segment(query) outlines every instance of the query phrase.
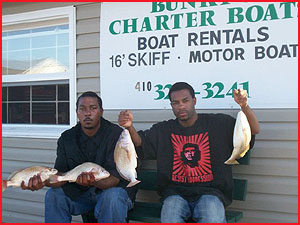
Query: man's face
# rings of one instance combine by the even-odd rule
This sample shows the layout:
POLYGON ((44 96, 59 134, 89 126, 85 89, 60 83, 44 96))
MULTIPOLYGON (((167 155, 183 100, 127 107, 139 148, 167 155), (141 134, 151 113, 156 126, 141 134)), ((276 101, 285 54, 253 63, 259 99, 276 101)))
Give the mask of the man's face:
POLYGON ((195 154, 195 147, 187 147, 186 149, 185 147, 184 154, 187 160, 190 160, 188 161, 192 160, 195 154))
POLYGON ((172 92, 172 93, 170 97, 171 102, 171 106, 174 114, 178 119, 182 121, 186 121, 190 119, 196 112, 195 110, 196 98, 192 98, 191 94, 190 94, 189 90, 185 89, 177 91, 172 92))
POLYGON ((103 114, 103 109, 99 107, 99 104, 97 98, 91 97, 81 97, 78 103, 77 116, 81 125, 84 129, 94 129, 98 128, 99 124, 100 118, 103 114))

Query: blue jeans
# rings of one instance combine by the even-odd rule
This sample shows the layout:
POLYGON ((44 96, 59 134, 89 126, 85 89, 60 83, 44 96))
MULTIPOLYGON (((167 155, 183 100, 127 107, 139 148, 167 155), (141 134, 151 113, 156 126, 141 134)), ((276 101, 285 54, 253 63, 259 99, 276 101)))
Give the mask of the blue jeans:
POLYGON ((202 195, 198 201, 189 202, 183 198, 179 195, 173 195, 167 197, 163 202, 161 214, 161 223, 185 223, 191 217, 195 222, 200 223, 226 223, 225 213, 225 209, 223 204, 219 198, 215 196, 211 195, 202 195))
POLYGON ((62 188, 50 188, 47 192, 45 198, 45 223, 70 223, 72 219, 72 215, 80 215, 89 211, 94 208, 94 213, 95 217, 99 223, 126 223, 127 211, 133 207, 133 203, 128 196, 127 192, 122 188, 118 187, 114 187, 102 191, 96 194, 95 192, 95 188, 91 188, 77 199, 76 201, 72 201, 68 196, 66 196, 62 188))

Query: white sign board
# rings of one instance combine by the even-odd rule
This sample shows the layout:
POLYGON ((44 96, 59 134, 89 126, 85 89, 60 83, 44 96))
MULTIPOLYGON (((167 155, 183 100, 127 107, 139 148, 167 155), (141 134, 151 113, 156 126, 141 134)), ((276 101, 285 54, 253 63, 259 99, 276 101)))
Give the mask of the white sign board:
POLYGON ((298 78, 298 4, 294 2, 236 2, 232 3, 224 2, 106 2, 101 4, 100 45, 100 79, 101 95, 106 109, 159 109, 170 108, 168 97, 168 91, 172 84, 179 81, 189 82, 195 90, 197 101, 196 108, 207 109, 230 108, 238 108, 232 97, 232 90, 239 88, 247 89, 249 96, 249 105, 253 108, 297 108, 298 78))

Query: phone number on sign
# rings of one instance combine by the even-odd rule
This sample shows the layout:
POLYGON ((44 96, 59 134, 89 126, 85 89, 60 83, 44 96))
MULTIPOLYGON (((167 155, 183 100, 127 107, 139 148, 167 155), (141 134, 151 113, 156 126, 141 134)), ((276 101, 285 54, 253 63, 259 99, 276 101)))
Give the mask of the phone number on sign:
MULTIPOLYGON (((201 91, 195 90, 195 95, 200 95, 202 99, 217 98, 233 97, 233 90, 238 89, 243 89, 247 91, 248 95, 248 97, 250 97, 249 92, 249 81, 245 81, 247 82, 236 82, 228 88, 226 88, 224 84, 221 82, 217 82, 213 83, 209 82, 202 83, 202 86, 200 90, 201 91)), ((149 92, 154 91, 157 93, 157 97, 153 99, 156 100, 164 100, 169 99, 168 93, 170 89, 173 86, 170 84, 157 84, 153 85, 151 81, 143 82, 145 81, 140 81, 135 84, 135 89, 140 92, 149 92)))

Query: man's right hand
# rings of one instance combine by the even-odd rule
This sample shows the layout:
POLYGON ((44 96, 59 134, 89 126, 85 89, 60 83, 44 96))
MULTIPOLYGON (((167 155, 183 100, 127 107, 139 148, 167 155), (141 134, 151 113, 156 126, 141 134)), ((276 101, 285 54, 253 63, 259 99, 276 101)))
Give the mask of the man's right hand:
POLYGON ((126 111, 121 111, 119 115, 118 120, 119 125, 127 129, 131 127, 132 127, 133 116, 131 112, 128 110, 124 110, 126 111))
POLYGON ((76 183, 83 186, 94 186, 95 178, 92 172, 82 172, 77 178, 76 183))
POLYGON ((126 111, 121 111, 119 115, 118 121, 119 125, 123 127, 129 131, 131 136, 131 138, 135 146, 136 147, 137 147, 141 146, 142 142, 142 141, 139 135, 136 131, 133 126, 133 114, 128 110, 124 110, 126 111))

